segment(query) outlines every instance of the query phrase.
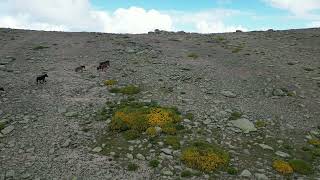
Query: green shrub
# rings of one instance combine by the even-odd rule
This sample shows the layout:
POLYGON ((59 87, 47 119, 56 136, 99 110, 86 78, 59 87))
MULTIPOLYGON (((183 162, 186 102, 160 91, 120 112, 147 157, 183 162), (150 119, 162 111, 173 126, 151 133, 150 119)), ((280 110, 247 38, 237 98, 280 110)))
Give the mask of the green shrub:
POLYGON ((118 88, 112 88, 108 91, 111 93, 120 93, 120 89, 118 88))
POLYGON ((120 93, 129 95, 138 94, 140 92, 140 88, 133 85, 129 85, 120 89, 120 93))
POLYGON ((267 122, 263 120, 259 120, 255 122, 256 127, 258 128, 262 128, 267 126, 267 122))
POLYGON ((125 132, 124 131, 124 135, 126 140, 132 140, 136 139, 140 137, 140 133, 136 130, 132 129, 130 130, 129 130, 125 132))
POLYGON ((185 116, 186 119, 193 120, 194 119, 194 115, 191 113, 187 113, 185 116))
POLYGON ((177 136, 167 136, 164 141, 165 144, 168 145, 172 146, 173 149, 179 149, 180 147, 180 142, 177 136))
POLYGON ((311 174, 313 172, 312 167, 310 164, 302 160, 298 159, 294 159, 294 160, 289 161, 290 166, 292 167, 294 171, 298 173, 308 175, 306 174, 311 174))
POLYGON ((316 148, 312 150, 312 154, 315 156, 320 157, 320 148, 316 148))
POLYGON ((187 170, 185 170, 181 172, 181 177, 192 177, 192 175, 193 175, 191 171, 187 170))
POLYGON ((197 59, 199 57, 198 54, 194 53, 190 53, 189 55, 188 53, 188 57, 193 59, 197 59))
POLYGON ((152 159, 149 163, 149 166, 154 168, 159 167, 157 166, 161 163, 157 160, 155 158, 153 161, 152 159))
POLYGON ((5 123, 1 122, 0 123, 0 131, 4 129, 5 127, 5 123))
POLYGON ((232 112, 230 118, 229 116, 229 120, 235 120, 240 119, 243 114, 243 113, 236 111, 234 112, 232 112))
POLYGON ((40 45, 38 46, 36 46, 32 49, 35 50, 39 50, 48 48, 50 47, 40 45))
POLYGON ((237 53, 241 51, 242 49, 242 47, 237 47, 233 49, 232 52, 233 53, 237 53))
POLYGON ((131 171, 136 171, 139 167, 137 164, 133 163, 129 163, 128 166, 128 170, 131 171))
POLYGON ((239 174, 238 173, 238 169, 237 169, 233 167, 229 167, 227 170, 228 174, 233 175, 239 174))
POLYGON ((114 93, 120 93, 128 95, 132 95, 137 94, 141 91, 140 88, 133 85, 128 85, 128 86, 121 88, 111 88, 109 91, 109 92, 114 93))

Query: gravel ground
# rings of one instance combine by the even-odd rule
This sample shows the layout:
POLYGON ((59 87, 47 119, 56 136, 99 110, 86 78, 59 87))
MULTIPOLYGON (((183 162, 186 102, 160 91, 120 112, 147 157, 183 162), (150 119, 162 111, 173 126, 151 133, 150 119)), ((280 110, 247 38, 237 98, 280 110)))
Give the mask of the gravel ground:
POLYGON ((245 32, 200 35, 187 33, 155 32, 139 35, 50 32, 0 29, 0 86, 5 90, 0 92, 0 122, 5 125, 0 134, 0 180, 5 179, 177 179, 183 170, 187 169, 197 174, 190 179, 238 179, 247 175, 244 170, 250 171, 248 178, 255 179, 282 179, 286 178, 272 169, 272 161, 276 156, 286 160, 298 158, 308 161, 312 166, 314 172, 310 175, 292 174, 288 178, 313 179, 320 179, 320 157, 309 157, 302 147, 315 148, 306 141, 320 137, 320 29, 308 29, 283 31, 245 32), (209 174, 201 173, 186 167, 175 154, 166 159, 163 154, 143 154, 146 160, 138 156, 140 140, 133 141, 133 159, 125 157, 115 158, 111 155, 92 152, 97 143, 97 139, 108 130, 108 123, 95 120, 96 111, 108 101, 118 101, 127 97, 123 95, 110 93, 103 82, 108 79, 116 79, 120 86, 130 84, 138 85, 143 90, 134 98, 147 102, 153 100, 162 105, 176 106, 184 114, 191 111, 195 117, 193 121, 184 120, 183 125, 193 132, 182 138, 181 143, 199 138, 219 144, 231 154, 230 164, 238 170, 238 175, 232 175, 220 170, 209 174), (240 128, 228 119, 234 111, 242 112, 241 120, 249 120, 256 128, 250 132, 240 128), (109 59, 111 66, 104 72, 99 72, 95 69, 99 63, 109 59), (148 160, 155 157, 161 159, 161 165, 154 169, 148 166, 148 160), (36 77, 43 73, 48 73, 47 83, 36 84, 36 77), (130 160, 140 165, 137 171, 128 171, 127 164, 130 160), (85 71, 77 73, 73 70, 80 65, 86 65, 85 71), (266 127, 257 127, 260 120, 266 123, 266 127))

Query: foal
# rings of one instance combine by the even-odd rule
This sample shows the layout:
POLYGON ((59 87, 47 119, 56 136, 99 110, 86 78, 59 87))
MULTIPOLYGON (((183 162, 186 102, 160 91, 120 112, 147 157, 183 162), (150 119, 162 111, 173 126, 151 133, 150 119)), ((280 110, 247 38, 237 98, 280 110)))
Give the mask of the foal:
POLYGON ((109 67, 110 67, 110 61, 103 61, 105 62, 100 62, 98 68, 97 66, 97 70, 103 70, 109 67))
POLYGON ((80 66, 76 68, 75 67, 75 72, 83 72, 83 71, 85 68, 85 66, 80 66))
POLYGON ((97 70, 104 70, 109 67, 108 65, 104 64, 100 64, 97 68, 97 70))
POLYGON ((36 79, 38 85, 38 82, 42 83, 47 81, 44 79, 49 76, 46 74, 42 74, 44 75, 38 76, 36 79))

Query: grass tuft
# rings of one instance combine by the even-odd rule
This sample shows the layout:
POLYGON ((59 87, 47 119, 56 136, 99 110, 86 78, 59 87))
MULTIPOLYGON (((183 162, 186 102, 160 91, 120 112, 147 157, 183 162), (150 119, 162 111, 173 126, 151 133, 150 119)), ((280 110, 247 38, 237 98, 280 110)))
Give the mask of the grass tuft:
POLYGON ((133 163, 129 163, 128 166, 128 171, 135 171, 139 169, 139 166, 137 164, 133 163))
POLYGON ((199 56, 199 55, 195 53, 192 53, 188 54, 188 57, 193 59, 197 59, 199 56))
POLYGON ((149 166, 155 168, 159 166, 160 162, 158 160, 154 159, 155 160, 151 160, 149 163, 149 166))

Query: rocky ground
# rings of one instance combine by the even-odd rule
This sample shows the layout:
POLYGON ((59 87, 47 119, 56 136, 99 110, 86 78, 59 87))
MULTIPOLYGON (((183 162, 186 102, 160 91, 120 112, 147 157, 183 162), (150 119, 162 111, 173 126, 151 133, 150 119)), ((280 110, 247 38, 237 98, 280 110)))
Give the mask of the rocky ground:
POLYGON ((0 179, 177 179, 181 178, 200 179, 320 179, 320 155, 315 153, 320 144, 320 30, 314 29, 256 32, 243 32, 205 35, 185 33, 156 32, 138 35, 128 35, 93 33, 44 32, 6 29, 0 29, 0 89, 0 116, 0 179), (183 114, 192 113, 194 118, 184 118, 182 124, 189 132, 180 136, 181 149, 174 149, 160 140, 156 144, 150 143, 147 137, 124 142, 117 136, 104 137, 110 132, 108 126, 111 118, 105 121, 97 120, 96 115, 100 108, 105 108, 105 102, 117 102, 129 96, 109 92, 110 87, 105 86, 103 82, 110 79, 118 81, 118 87, 132 84, 141 88, 141 92, 133 96, 137 101, 146 102, 154 101, 161 105, 174 106, 183 114), (196 139, 200 139, 217 144, 229 152, 231 159, 229 165, 236 171, 217 170, 210 173, 205 173, 186 167, 179 157, 185 144, 196 139), (274 159, 289 161, 293 159, 302 159, 312 167, 312 173, 303 174, 298 172, 285 176, 275 170, 272 166, 274 159), (98 72, 96 68, 99 62, 110 60, 111 67, 104 72, 98 72), (36 77, 43 73, 48 73, 47 83, 36 84, 36 77), (155 168, 148 166, 151 159, 157 159, 160 164, 155 168), (73 70, 80 65, 86 65, 86 71, 77 73, 73 70), (139 168, 129 168, 133 162, 139 168), (101 136, 106 138, 101 145, 101 136))

